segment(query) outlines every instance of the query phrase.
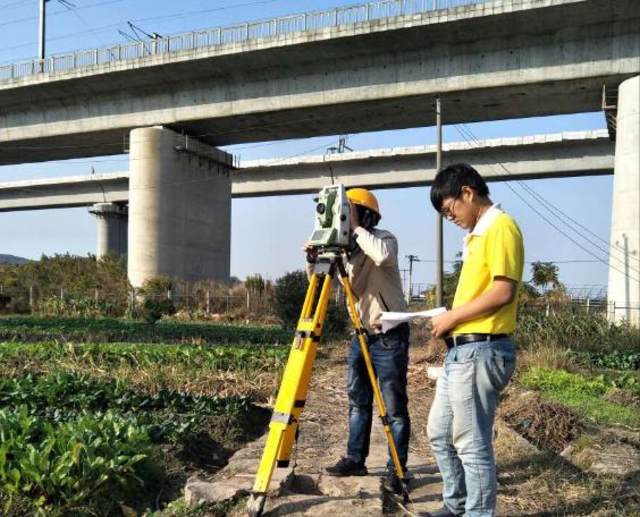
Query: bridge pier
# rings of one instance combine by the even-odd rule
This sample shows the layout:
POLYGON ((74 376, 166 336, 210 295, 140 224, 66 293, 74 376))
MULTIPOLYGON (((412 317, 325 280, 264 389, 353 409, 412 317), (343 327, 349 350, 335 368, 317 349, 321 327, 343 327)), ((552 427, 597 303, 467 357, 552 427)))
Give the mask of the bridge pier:
POLYGON ((128 276, 133 287, 140 287, 146 280, 160 275, 192 281, 206 279, 228 281, 230 272, 231 183, 229 171, 232 166, 231 156, 213 147, 160 126, 133 129, 130 134, 130 167, 128 276))
POLYGON ((127 254, 127 244, 128 222, 127 210, 126 206, 121 205, 114 203, 96 203, 88 211, 95 215, 97 220, 97 248, 96 255, 99 260, 109 254, 115 255, 119 257, 127 254))
POLYGON ((610 319, 617 322, 625 320, 636 326, 640 326, 640 75, 623 81, 619 87, 618 96, 617 123, 611 230, 608 290, 609 314, 610 319))

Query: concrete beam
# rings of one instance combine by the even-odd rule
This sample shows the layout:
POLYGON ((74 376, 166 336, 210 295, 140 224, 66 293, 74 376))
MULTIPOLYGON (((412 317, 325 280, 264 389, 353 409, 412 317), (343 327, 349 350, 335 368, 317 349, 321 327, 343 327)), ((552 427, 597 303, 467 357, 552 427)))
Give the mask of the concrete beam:
POLYGON ((88 206, 98 203, 115 203, 124 204, 128 203, 129 193, 129 172, 124 172, 109 174, 99 174, 88 176, 64 177, 13 182, 0 183, 0 211, 11 211, 88 206))
MULTIPOLYGON (((246 163, 233 173, 233 197, 245 197, 287 194, 300 194, 314 192, 335 180, 351 187, 382 188, 392 188, 431 185, 436 173, 436 146, 388 149, 281 160, 267 160, 246 163)), ((486 140, 475 143, 450 143, 443 146, 444 164, 465 161, 471 163, 489 181, 523 180, 540 178, 584 176, 612 174, 613 166, 613 146, 606 131, 582 132, 486 140)))
MULTIPOLYGON (((324 185, 331 183, 331 169, 335 180, 351 186, 362 186, 376 189, 429 185, 435 174, 435 145, 367 151, 283 160, 265 160, 246 163, 231 173, 233 197, 299 194, 317 191, 324 185)), ((473 164, 490 181, 502 181, 512 179, 498 164, 503 163, 516 179, 582 176, 612 174, 614 165, 613 144, 609 139, 606 130, 483 140, 474 145, 459 142, 444 145, 445 164, 463 160, 473 164)), ((101 202, 127 203, 129 199, 129 173, 115 173, 88 177, 25 181, 0 184, 0 211, 28 210, 92 205, 101 202)))
POLYGON ((143 58, 64 73, 24 78, 0 85, 0 164, 17 163, 122 153, 131 128, 163 124, 216 145, 434 125, 433 97, 441 96, 446 124, 599 110, 602 85, 615 89, 622 81, 640 72, 640 3, 634 0, 500 0, 466 7, 391 18, 200 50, 143 58))

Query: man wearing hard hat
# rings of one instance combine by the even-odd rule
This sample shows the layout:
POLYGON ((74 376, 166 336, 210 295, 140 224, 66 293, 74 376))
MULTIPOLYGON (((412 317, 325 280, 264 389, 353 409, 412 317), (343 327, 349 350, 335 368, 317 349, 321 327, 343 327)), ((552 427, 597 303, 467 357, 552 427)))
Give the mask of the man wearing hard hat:
MULTIPOLYGON (((366 189, 354 188, 346 191, 351 207, 351 224, 354 243, 346 267, 353 292, 357 299, 356 307, 363 324, 367 331, 370 353, 387 411, 401 463, 406 468, 410 430, 410 420, 408 411, 407 382, 409 327, 406 322, 382 334, 380 319, 382 311, 407 311, 402 289, 402 283, 398 266, 398 245, 395 236, 390 232, 375 228, 382 217, 376 197, 366 189)), ((346 455, 334 465, 326 468, 327 473, 334 476, 367 476, 366 461, 369 451, 372 414, 373 392, 357 336, 352 341, 348 358, 349 432, 346 455)), ((400 493, 402 486, 396 474, 392 461, 389 457, 385 482, 387 489, 400 493)), ((315 262, 316 249, 306 247, 307 261, 315 262)))

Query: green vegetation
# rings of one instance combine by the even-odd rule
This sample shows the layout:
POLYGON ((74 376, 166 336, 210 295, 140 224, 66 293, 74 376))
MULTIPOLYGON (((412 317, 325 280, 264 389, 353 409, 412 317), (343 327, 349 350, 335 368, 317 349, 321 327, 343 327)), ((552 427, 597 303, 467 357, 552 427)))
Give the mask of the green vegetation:
POLYGON ((287 356, 289 348, 258 345, 223 345, 209 346, 120 343, 98 344, 44 343, 6 343, 0 343, 0 354, 7 366, 13 365, 18 361, 21 368, 25 368, 26 363, 36 363, 50 367, 59 362, 63 364, 83 364, 89 367, 99 365, 105 368, 132 367, 146 369, 156 366, 178 366, 183 365, 210 370, 248 370, 278 368, 287 356))
POLYGON ((550 399, 574 409, 584 416, 598 423, 615 424, 621 424, 634 427, 640 426, 640 413, 637 408, 623 406, 608 401, 602 398, 615 386, 606 380, 605 375, 590 378, 583 375, 570 373, 563 370, 555 370, 539 368, 533 368, 520 375, 520 381, 526 387, 539 390, 550 399))
POLYGON ((2 494, 4 515, 10 514, 14 506, 14 497, 19 496, 30 499, 37 515, 51 515, 56 506, 78 514, 89 513, 91 505, 106 512, 113 509, 116 502, 110 497, 115 493, 123 497, 132 497, 147 483, 146 489, 159 482, 161 471, 146 429, 109 411, 96 416, 85 414, 61 423, 54 423, 30 414, 28 406, 21 406, 12 410, 0 410, 0 490, 2 494))
POLYGON ((544 309, 527 307, 520 312, 516 337, 517 346, 521 349, 529 349, 541 345, 552 346, 558 350, 568 349, 580 353, 586 352, 607 355, 615 352, 627 354, 640 354, 640 329, 634 328, 628 325, 618 325, 608 322, 604 316, 597 314, 586 314, 583 308, 566 305, 562 307, 555 307, 546 317, 544 309))
POLYGON ((220 414, 236 414, 247 410, 247 400, 239 397, 220 398, 215 396, 199 396, 163 389, 150 394, 140 393, 130 388, 125 382, 97 380, 87 376, 68 373, 59 373, 40 377, 29 375, 20 379, 0 379, 0 406, 13 409, 25 406, 29 414, 53 422, 64 422, 86 413, 104 412, 113 410, 137 423, 145 424, 147 430, 154 441, 169 440, 174 442, 190 433, 200 432, 207 417, 220 414))
MULTIPOLYGON (((282 277, 276 280, 275 291, 275 306, 276 312, 282 324, 286 328, 295 329, 300 316, 300 312, 304 302, 308 284, 307 274, 302 271, 295 271, 286 274, 282 277)), ((325 325, 323 331, 323 335, 343 335, 347 327, 348 314, 344 305, 336 303, 332 296, 329 305, 325 325)))
POLYGON ((94 319, 88 318, 54 318, 23 316, 0 317, 0 340, 5 341, 33 342, 46 341, 99 342, 200 343, 249 343, 262 344, 289 343, 292 337, 292 333, 277 326, 235 325, 201 323, 183 323, 164 321, 152 326, 144 322, 111 318, 94 319))
MULTIPOLYGON (((13 338, 0 344, 0 515, 11 517, 26 515, 65 516, 121 515, 127 507, 139 514, 162 510, 170 502, 178 499, 187 477, 198 472, 208 476, 224 465, 229 455, 246 441, 258 435, 267 423, 268 412, 252 404, 273 395, 282 366, 288 354, 288 346, 273 346, 281 336, 288 342, 291 334, 275 327, 186 324, 160 322, 156 325, 112 319, 64 319, 15 317, 0 319, 0 332, 13 338), (162 343, 84 343, 89 336, 102 336, 110 339, 166 341, 162 343)), ((197 515, 186 508, 183 515, 197 515)))
POLYGON ((126 272, 126 259, 109 256, 96 262, 95 256, 82 257, 65 254, 48 257, 43 255, 39 261, 31 261, 25 264, 8 264, 0 265, 0 284, 10 295, 4 305, 10 312, 25 313, 30 312, 28 291, 32 290, 35 307, 41 313, 51 315, 62 314, 76 316, 123 316, 127 308, 129 287, 126 272), (94 295, 96 289, 103 293, 96 302, 94 295), (62 288, 67 295, 66 299, 60 296, 62 288))

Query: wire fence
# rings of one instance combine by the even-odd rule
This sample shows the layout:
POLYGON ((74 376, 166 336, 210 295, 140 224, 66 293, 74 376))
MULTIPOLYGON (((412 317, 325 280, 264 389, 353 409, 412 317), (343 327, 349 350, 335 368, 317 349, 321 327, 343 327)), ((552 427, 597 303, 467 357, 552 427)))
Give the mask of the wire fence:
POLYGON ((176 312, 186 312, 200 315, 205 317, 239 312, 246 313, 271 314, 273 310, 272 294, 247 291, 236 294, 222 294, 218 291, 204 288, 173 290, 169 290, 163 293, 142 293, 139 289, 129 288, 110 290, 99 289, 69 290, 62 287, 57 289, 43 289, 35 285, 28 288, 16 287, 9 288, 0 286, 0 314, 35 314, 93 316, 122 316, 134 312, 141 307, 144 300, 170 300, 176 312))
MULTIPOLYGON (((0 314, 36 314, 58 316, 110 316, 117 317, 135 315, 145 300, 169 300, 177 313, 184 313, 196 318, 201 317, 205 319, 233 315, 256 315, 260 316, 275 315, 274 292, 269 290, 261 291, 241 290, 227 295, 219 289, 211 289, 205 286, 190 286, 186 284, 182 287, 164 292, 150 294, 128 287, 113 289, 90 289, 42 288, 36 285, 26 288, 0 286, 0 314)), ((603 316, 612 321, 628 320, 634 321, 640 318, 640 306, 622 304, 607 300, 605 291, 604 296, 546 297, 535 298, 520 302, 520 310, 541 313, 550 316, 553 312, 569 309, 587 314, 603 316)), ((418 288, 423 284, 414 284, 414 295, 410 301, 410 310, 420 310, 435 303, 433 296, 426 294, 426 290, 418 288)), ((340 289, 335 290, 335 302, 339 304, 345 303, 340 289)), ((449 306, 452 301, 449 296, 446 301, 449 306)), ((593 290, 599 294, 604 294, 599 290, 593 290)))
POLYGON ((61 72, 158 55, 168 55, 188 51, 213 48, 228 45, 273 38, 372 21, 419 14, 437 10, 484 3, 489 0, 381 0, 373 2, 336 8, 330 10, 302 13, 224 27, 219 27, 142 41, 118 44, 105 47, 53 55, 44 59, 36 59, 0 66, 0 81, 9 81, 28 76, 61 72))

